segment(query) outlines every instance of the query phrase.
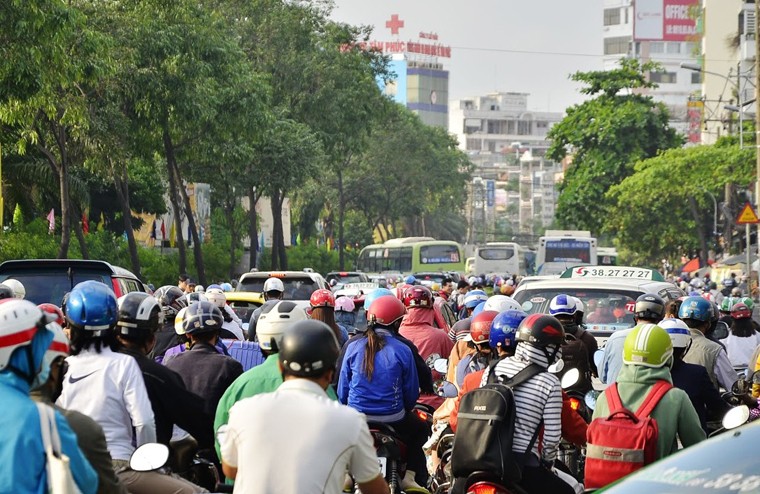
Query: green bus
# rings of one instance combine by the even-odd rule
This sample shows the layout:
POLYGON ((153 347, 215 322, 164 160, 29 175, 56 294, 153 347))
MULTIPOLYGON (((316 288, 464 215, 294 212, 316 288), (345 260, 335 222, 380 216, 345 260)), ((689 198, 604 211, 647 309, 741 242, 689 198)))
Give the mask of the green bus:
POLYGON ((428 271, 453 271, 461 273, 465 272, 465 260, 462 246, 455 241, 441 241, 428 237, 407 237, 388 240, 382 244, 375 244, 364 247, 359 254, 356 265, 357 270, 369 273, 398 272, 406 274, 410 273, 428 271))

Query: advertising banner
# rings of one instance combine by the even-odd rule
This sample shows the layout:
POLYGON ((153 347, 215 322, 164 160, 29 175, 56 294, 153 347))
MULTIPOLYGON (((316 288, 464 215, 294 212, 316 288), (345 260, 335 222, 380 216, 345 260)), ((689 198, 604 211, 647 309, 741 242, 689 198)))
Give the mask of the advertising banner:
POLYGON ((634 41, 668 41, 677 42, 693 40, 697 34, 697 27, 696 10, 699 0, 637 0, 634 5, 634 41))

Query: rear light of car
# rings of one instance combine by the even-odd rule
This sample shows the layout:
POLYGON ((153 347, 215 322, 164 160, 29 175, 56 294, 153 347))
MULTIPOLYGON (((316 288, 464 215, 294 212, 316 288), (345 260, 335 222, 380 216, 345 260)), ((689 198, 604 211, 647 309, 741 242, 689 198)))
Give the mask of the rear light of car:
POLYGON ((344 277, 348 276, 348 272, 338 272, 339 276, 344 277))
POLYGON ((123 293, 122 292, 121 287, 119 282, 117 278, 113 278, 111 279, 112 283, 112 286, 114 293, 117 299, 118 298, 125 294, 123 293))
POLYGON ((511 494, 509 491, 502 487, 492 483, 488 482, 477 482, 468 488, 467 494, 511 494))
POLYGON ((277 272, 271 272, 273 273, 268 273, 268 276, 271 277, 279 278, 283 278, 285 277, 285 273, 277 272))

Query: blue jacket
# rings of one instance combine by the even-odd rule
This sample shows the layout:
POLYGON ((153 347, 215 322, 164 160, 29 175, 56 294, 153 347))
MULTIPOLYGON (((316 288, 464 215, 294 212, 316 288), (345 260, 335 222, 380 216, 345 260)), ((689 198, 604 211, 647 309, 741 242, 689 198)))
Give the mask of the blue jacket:
MULTIPOLYGON (((35 404, 29 396, 29 384, 10 371, 0 372, 0 401, 3 407, 3 412, 0 416, 0 464, 4 470, 0 478, 0 492, 19 494, 44 494, 48 493, 47 484, 46 459, 41 433, 39 414, 35 404)), ((78 447, 77 438, 62 415, 56 410, 55 417, 62 450, 70 459, 70 466, 75 482, 83 494, 96 494, 99 478, 78 447)))
POLYGON ((731 407, 722 399, 720 394, 711 381, 706 369, 702 365, 692 364, 677 360, 674 364, 671 370, 673 385, 685 391, 693 405, 698 415, 702 427, 706 432, 707 412, 709 411, 711 415, 717 416, 721 416, 731 407))
POLYGON ((419 397, 419 382, 413 354, 409 347, 384 330, 377 330, 377 334, 384 336, 386 344, 375 356, 372 380, 368 381, 363 369, 363 363, 367 340, 365 336, 349 342, 341 365, 337 393, 341 402, 367 415, 376 416, 403 416, 404 412, 412 409, 419 397))

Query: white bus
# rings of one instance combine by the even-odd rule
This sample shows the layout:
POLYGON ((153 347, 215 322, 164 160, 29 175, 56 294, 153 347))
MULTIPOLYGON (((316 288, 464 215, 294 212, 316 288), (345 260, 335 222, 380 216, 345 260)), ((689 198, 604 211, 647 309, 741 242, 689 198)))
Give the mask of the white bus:
POLYGON ((529 265, 532 257, 531 252, 526 248, 514 242, 489 242, 484 246, 478 247, 475 254, 473 268, 473 273, 479 275, 486 274, 497 274, 501 275, 510 274, 516 274, 522 276, 528 275, 530 270, 529 265))
POLYGON ((601 266, 617 266, 617 256, 618 256, 616 248, 612 247, 597 247, 598 264, 601 266))
POLYGON ((569 267, 580 265, 597 265, 597 241, 589 231, 575 231, 547 230, 544 236, 540 236, 536 258, 536 274, 541 275, 559 275, 569 267))

